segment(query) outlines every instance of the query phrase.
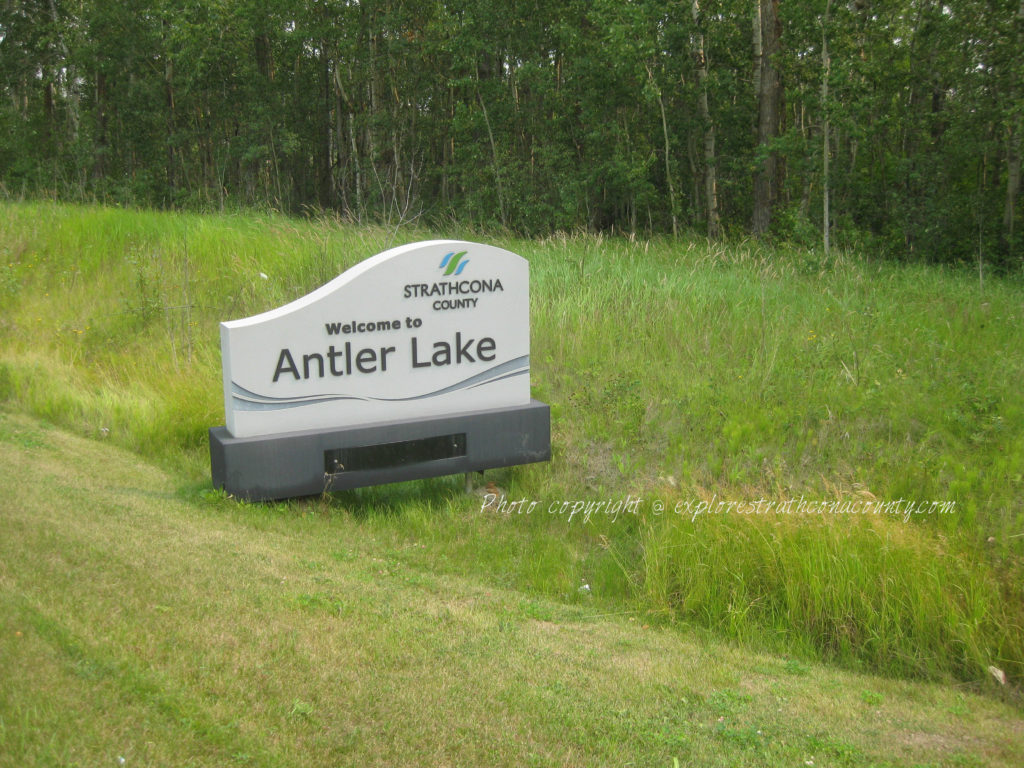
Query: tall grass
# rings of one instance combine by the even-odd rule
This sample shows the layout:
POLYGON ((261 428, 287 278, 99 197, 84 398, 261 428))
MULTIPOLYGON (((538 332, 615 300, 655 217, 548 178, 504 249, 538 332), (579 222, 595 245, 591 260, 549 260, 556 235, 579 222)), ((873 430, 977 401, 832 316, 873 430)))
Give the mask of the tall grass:
POLYGON ((266 215, 215 217, 41 204, 5 205, 0 248, 0 285, 4 306, 0 330, 4 343, 3 366, 0 370, 0 396, 14 397, 32 412, 64 425, 107 435, 147 455, 199 466, 208 427, 223 421, 222 398, 211 378, 220 367, 218 325, 221 320, 247 316, 292 300, 394 242, 393 233, 370 229, 347 229, 325 223, 314 225, 266 215))
POLYGON ((1018 281, 989 282, 983 289, 967 275, 929 267, 896 266, 843 256, 825 261, 808 254, 740 245, 727 253, 703 245, 662 243, 658 249, 620 242, 602 245, 588 260, 573 261, 574 243, 545 248, 534 273, 534 356, 542 367, 541 383, 578 435, 630 455, 651 474, 671 474, 687 485, 788 493, 868 490, 880 497, 955 500, 960 513, 945 522, 976 531, 982 541, 995 536, 997 549, 1015 546, 1011 535, 1023 532, 1020 467, 1024 465, 1024 404, 1014 385, 1024 371, 1021 347, 1021 287, 1018 281))
POLYGON ((394 244, 438 236, 486 239, 525 255, 531 263, 532 381, 535 395, 552 405, 554 460, 548 464, 493 474, 507 495, 541 501, 532 515, 481 513, 479 501, 443 481, 338 495, 329 508, 347 510, 398 542, 431 540, 433 565, 576 602, 603 601, 607 610, 632 609, 707 626, 739 640, 898 673, 981 678, 989 664, 1024 677, 1024 612, 1018 567, 1024 552, 1024 405, 1018 387, 1024 373, 1024 289, 1017 277, 978 282, 973 273, 764 246, 750 241, 718 246, 695 240, 634 241, 569 235, 531 241, 461 232, 386 231, 258 214, 211 217, 41 204, 5 204, 0 212, 0 400, 98 439, 110 439, 176 468, 193 489, 207 484, 206 429, 222 422, 218 324, 296 299, 361 260, 394 244), (682 515, 652 514, 651 501, 679 502, 712 497, 736 500, 795 498, 954 501, 957 512, 912 519, 724 516, 691 522, 682 515), (629 492, 646 500, 636 514, 575 521, 546 511, 559 501, 622 497, 629 492))
POLYGON ((1024 658, 1017 588, 1004 589, 994 571, 979 566, 974 556, 910 527, 875 518, 795 520, 789 518, 745 519, 736 516, 712 522, 675 518, 646 529, 643 537, 645 593, 651 605, 743 640, 765 644, 779 652, 812 655, 901 674, 931 676, 952 672, 959 677, 974 677, 989 664, 1009 665, 1019 673, 1019 659, 1024 658))

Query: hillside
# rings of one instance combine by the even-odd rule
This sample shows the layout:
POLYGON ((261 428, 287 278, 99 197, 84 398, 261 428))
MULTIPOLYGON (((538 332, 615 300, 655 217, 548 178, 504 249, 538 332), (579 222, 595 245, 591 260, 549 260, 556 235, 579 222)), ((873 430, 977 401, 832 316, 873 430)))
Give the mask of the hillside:
POLYGON ((1024 676, 1024 518, 1023 287, 1018 276, 874 260, 871 255, 683 239, 608 239, 579 233, 532 241, 482 232, 391 229, 266 214, 204 216, 26 202, 0 204, 0 531, 4 678, 21 682, 0 692, 0 755, 29 756, 28 764, 92 764, 99 749, 116 758, 126 742, 153 764, 316 760, 394 763, 536 762, 540 764, 691 761, 841 764, 1019 764, 1020 684, 1024 676), (211 489, 206 430, 223 422, 218 324, 290 302, 389 246, 441 236, 492 242, 530 261, 532 393, 552 406, 552 461, 487 474, 468 495, 457 477, 265 505, 245 505, 211 489), (523 752, 498 749, 511 733, 523 752))
POLYGON ((702 765, 1020 765, 1024 758, 1024 719, 1014 706, 952 686, 893 680, 740 649, 693 630, 648 625, 641 611, 605 611, 535 597, 476 578, 446 575, 424 564, 431 546, 396 536, 370 512, 363 516, 317 500, 295 506, 241 506, 183 483, 181 477, 99 439, 84 439, 5 410, 0 421, 0 679, 0 766, 65 765, 470 765, 702 765))

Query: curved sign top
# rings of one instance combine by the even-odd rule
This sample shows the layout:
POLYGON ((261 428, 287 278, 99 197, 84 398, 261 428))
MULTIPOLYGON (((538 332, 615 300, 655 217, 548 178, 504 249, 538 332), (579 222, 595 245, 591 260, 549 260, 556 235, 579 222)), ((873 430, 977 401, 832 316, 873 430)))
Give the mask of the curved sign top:
POLYGON ((463 241, 435 240, 397 247, 369 258, 308 295, 279 308, 252 317, 220 324, 227 431, 236 438, 453 414, 529 403, 529 277, 527 260, 511 252, 491 246, 463 241))

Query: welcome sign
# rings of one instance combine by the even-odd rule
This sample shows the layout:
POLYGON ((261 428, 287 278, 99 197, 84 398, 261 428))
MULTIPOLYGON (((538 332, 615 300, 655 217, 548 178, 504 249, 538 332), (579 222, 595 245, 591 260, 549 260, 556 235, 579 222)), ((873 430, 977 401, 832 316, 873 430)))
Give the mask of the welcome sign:
POLYGON ((308 295, 264 314, 220 324, 226 426, 210 429, 211 467, 215 486, 250 499, 278 498, 550 459, 550 414, 548 406, 530 398, 529 267, 524 258, 494 246, 454 240, 436 240, 397 247, 369 258, 308 295))
POLYGON ((493 246, 457 241, 430 241, 394 248, 364 261, 316 291, 285 306, 247 319, 221 323, 221 337, 227 429, 234 437, 244 437, 523 404, 529 403, 529 264, 520 256, 493 246))

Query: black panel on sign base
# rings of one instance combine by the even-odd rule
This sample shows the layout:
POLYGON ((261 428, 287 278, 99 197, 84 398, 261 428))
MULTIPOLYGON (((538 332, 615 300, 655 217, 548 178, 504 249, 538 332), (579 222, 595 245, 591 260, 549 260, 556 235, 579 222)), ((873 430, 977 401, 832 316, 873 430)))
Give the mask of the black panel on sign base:
POLYGON ((425 462, 458 457, 466 455, 466 433, 454 434, 387 443, 356 446, 325 451, 324 456, 324 471, 329 474, 376 469, 386 469, 425 462))
POLYGON ((209 431, 213 485, 239 498, 255 501, 314 495, 327 492, 550 460, 550 406, 533 399, 529 404, 460 414, 326 430, 316 430, 234 439, 223 426, 209 431))

